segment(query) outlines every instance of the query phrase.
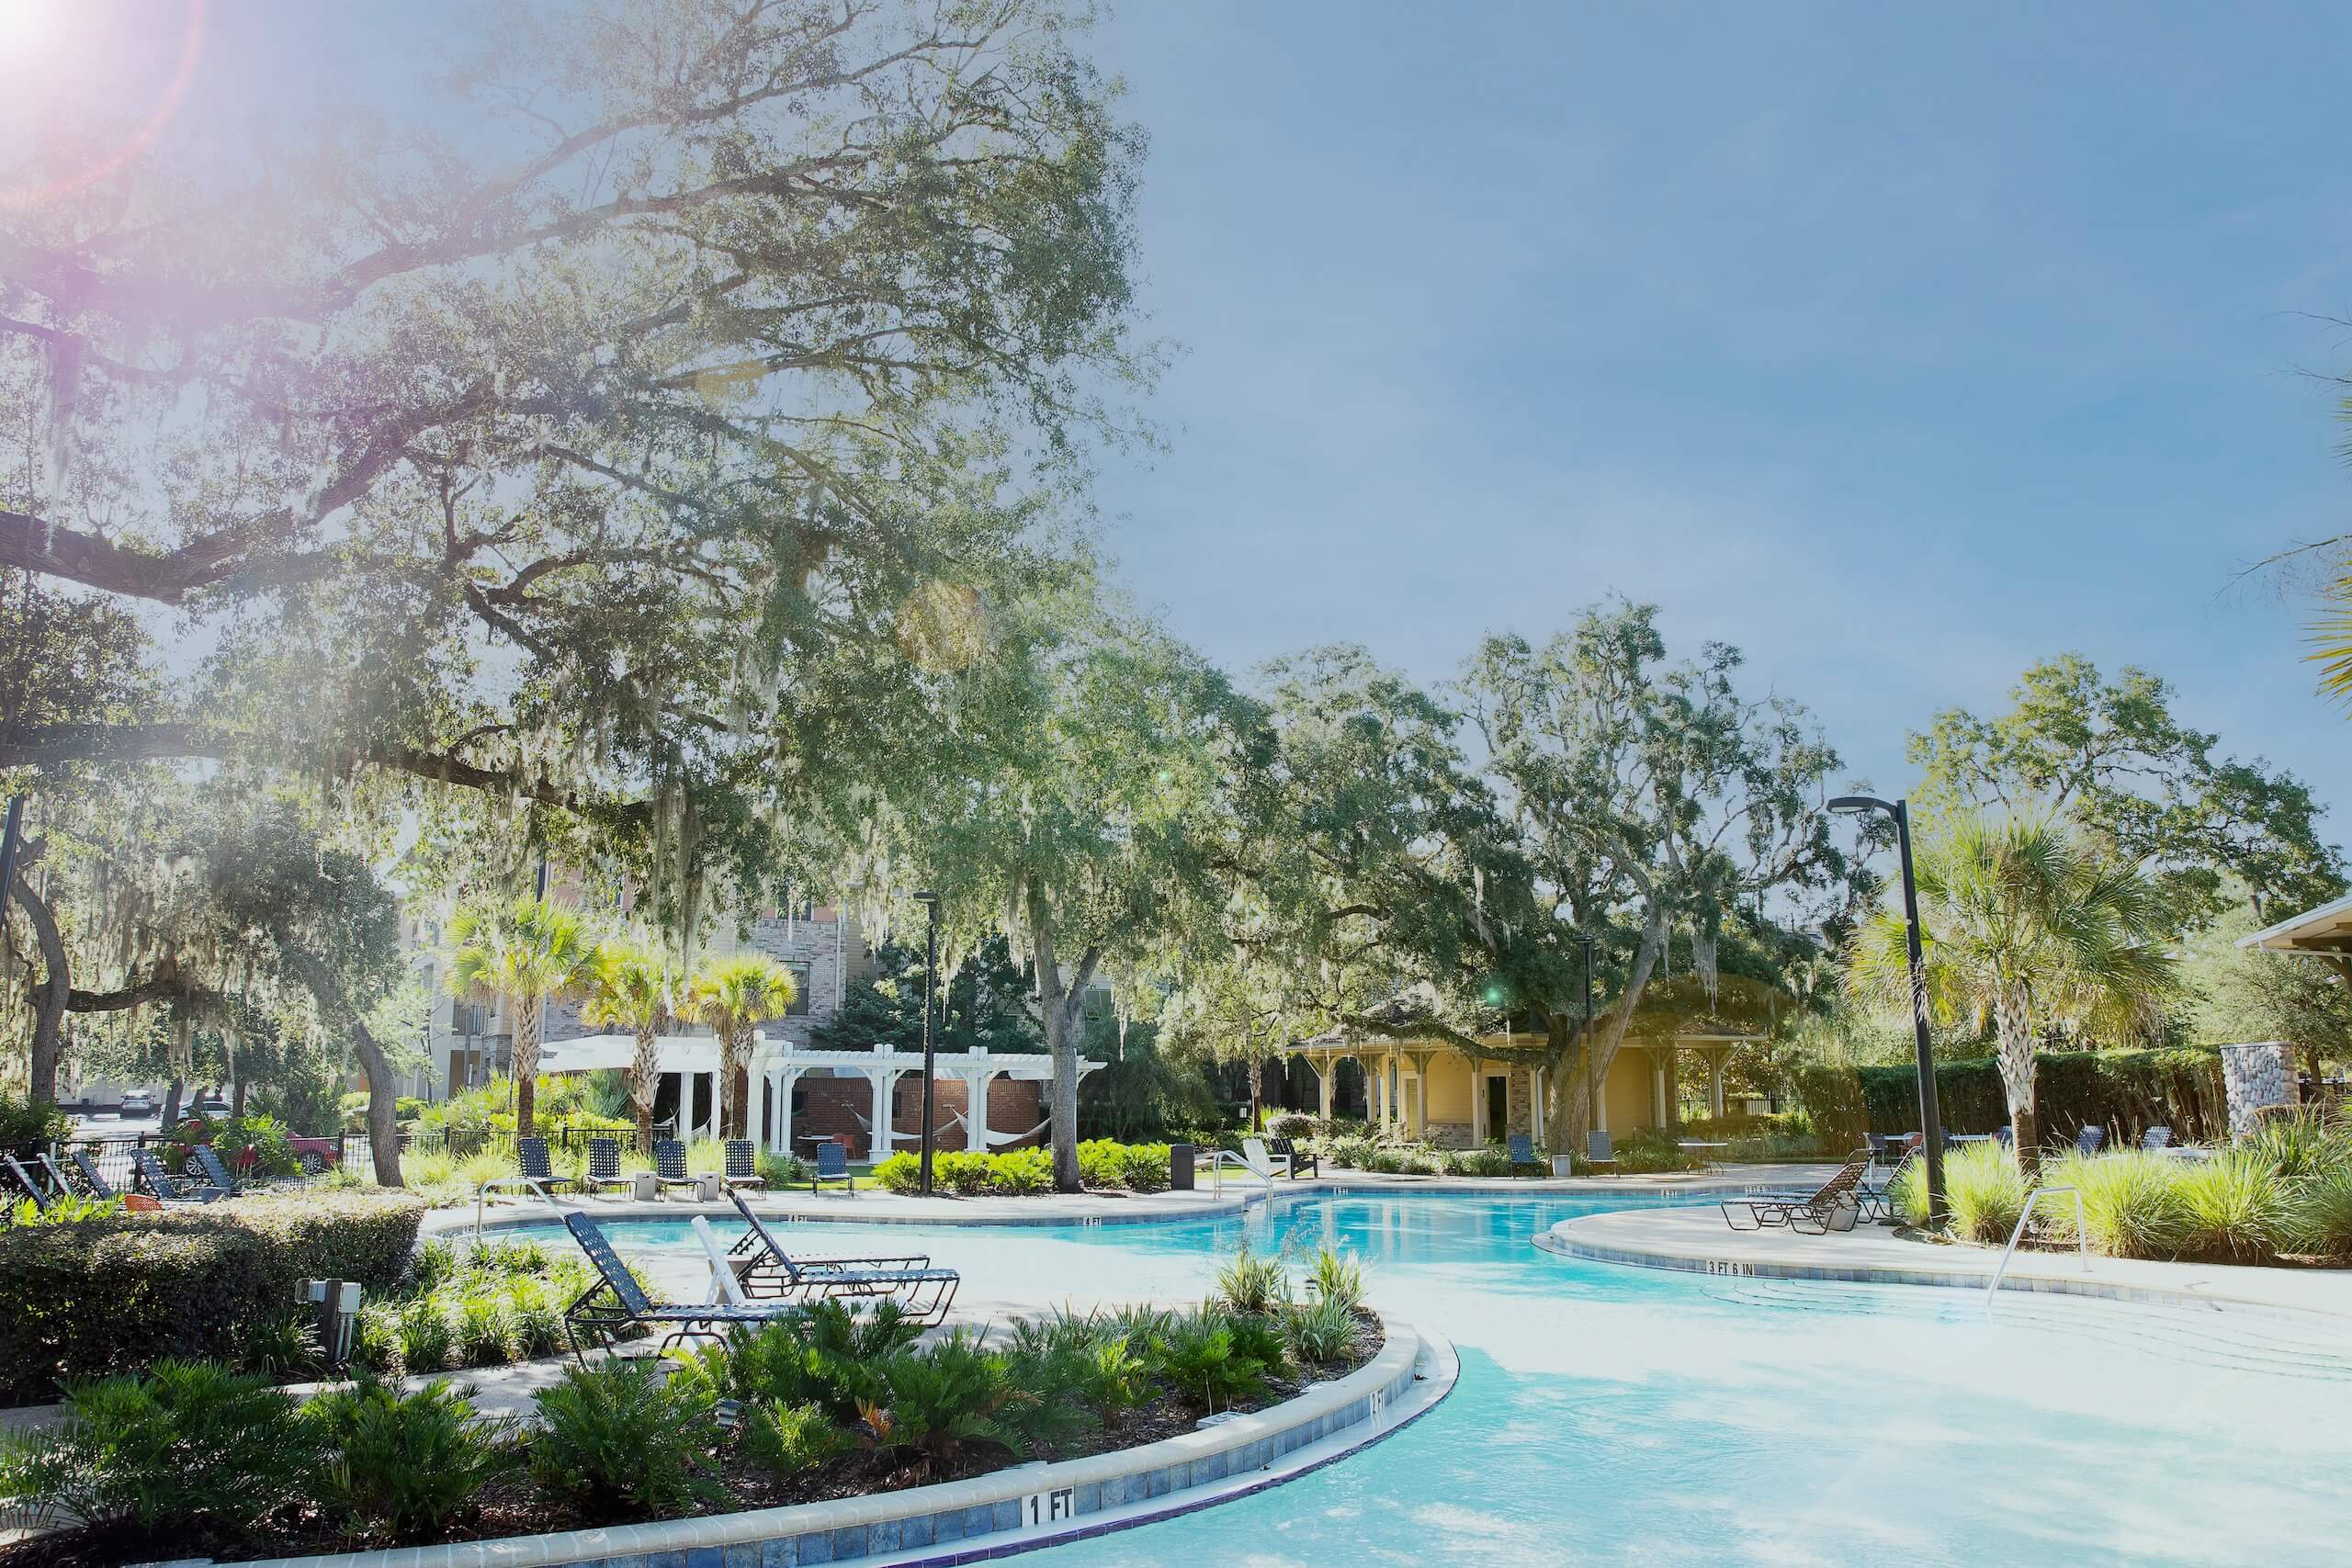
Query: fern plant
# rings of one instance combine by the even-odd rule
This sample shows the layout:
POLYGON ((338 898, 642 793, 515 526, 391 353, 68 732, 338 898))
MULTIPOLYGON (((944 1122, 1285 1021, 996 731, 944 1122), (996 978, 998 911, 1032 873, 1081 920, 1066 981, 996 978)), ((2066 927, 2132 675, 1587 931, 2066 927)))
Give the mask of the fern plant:
POLYGON ((483 1487, 514 1472, 522 1461, 513 1418, 481 1416, 447 1379, 436 1379, 409 1394, 373 1380, 315 1397, 302 1414, 331 1456, 321 1474, 320 1500, 354 1535, 381 1532, 401 1539, 437 1539, 448 1522, 471 1509, 483 1487))
POLYGON ((710 1391, 698 1380, 671 1381, 662 1363, 648 1359, 608 1359, 591 1368, 567 1368, 561 1382, 536 1396, 540 1425, 530 1447, 532 1474, 548 1489, 570 1495, 590 1512, 603 1518, 672 1517, 728 1495, 711 1474, 710 1457, 720 1437, 710 1391))

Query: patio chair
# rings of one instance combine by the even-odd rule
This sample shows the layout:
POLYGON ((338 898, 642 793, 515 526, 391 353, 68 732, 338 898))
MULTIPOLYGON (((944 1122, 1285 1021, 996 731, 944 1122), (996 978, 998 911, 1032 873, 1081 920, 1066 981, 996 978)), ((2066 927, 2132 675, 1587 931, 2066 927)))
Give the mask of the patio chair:
POLYGON ((230 1172, 215 1149, 206 1144, 192 1146, 189 1157, 206 1184, 232 1197, 258 1186, 262 1183, 254 1179, 240 1179, 230 1172))
POLYGON ((69 1154, 73 1163, 80 1174, 88 1195, 99 1199, 112 1198, 118 1195, 116 1190, 103 1174, 93 1156, 85 1149, 74 1149, 69 1154))
POLYGON ((542 1198, 551 1201, 555 1191, 578 1186, 571 1179, 556 1175, 552 1169, 548 1145, 545 1138, 535 1136, 518 1139, 517 1149, 518 1172, 522 1179, 532 1186, 542 1198))
POLYGON ((1269 1136, 1264 1142, 1269 1159, 1284 1168, 1292 1179, 1297 1179, 1302 1168, 1319 1177, 1319 1156, 1311 1152, 1301 1153, 1293 1139, 1269 1136))
POLYGON ((738 1192, 729 1197, 746 1224, 746 1233, 728 1250, 741 1288, 750 1297, 802 1300, 831 1298, 893 1300, 909 1318, 927 1322, 943 1321, 961 1283, 957 1270, 931 1268, 928 1255, 855 1257, 798 1257, 787 1254, 772 1232, 738 1192))
POLYGON ((718 1339, 732 1325, 764 1324, 796 1309, 794 1303, 657 1304, 649 1297, 595 1222, 576 1209, 564 1214, 564 1223, 595 1270, 599 1278, 568 1305, 564 1316, 567 1337, 580 1364, 586 1365, 582 1341, 608 1350, 627 1329, 672 1330, 656 1348, 662 1352, 688 1338, 718 1339))
POLYGON ((581 1185, 585 1191, 597 1192, 612 1186, 633 1190, 634 1179, 621 1172, 619 1148, 616 1140, 610 1138, 596 1138, 590 1141, 587 1176, 581 1185))
POLYGON ((697 1179, 688 1171, 685 1144, 676 1139, 657 1140, 654 1145, 655 1172, 658 1190, 664 1191, 673 1186, 693 1187, 697 1179))
POLYGON ((1538 1164, 1531 1135, 1526 1134, 1511 1134, 1508 1141, 1508 1158, 1512 1166, 1538 1164))
POLYGON ((813 1170, 809 1179, 812 1194, 818 1191, 821 1182, 827 1180, 841 1180, 845 1182, 851 1194, 854 1194, 854 1179, 849 1170, 846 1150, 837 1139, 827 1139, 815 1144, 813 1150, 815 1156, 813 1170))
POLYGON ((2171 1146, 2173 1142, 2173 1132, 2167 1125, 2156 1124, 2144 1129, 2140 1145, 2144 1150, 2160 1150, 2171 1146))
POLYGON ((2100 1153, 2106 1140, 2107 1131, 2103 1125, 2088 1125, 2079 1129, 2075 1141, 2077 1153, 2086 1157, 2100 1153))
POLYGON ((1995 1138, 1999 1146, 2005 1149, 2014 1148, 2015 1136, 2013 1125, 2004 1124, 1996 1130, 1995 1138))
POLYGON ((52 1194, 101 1197, 106 1194, 84 1193, 76 1182, 67 1175, 50 1153, 44 1151, 36 1156, 36 1162, 52 1194))
POLYGON ((1753 1231, 1782 1224, 1800 1234, 1819 1235, 1832 1229, 1849 1230, 1861 1212, 1861 1201, 1856 1190, 1870 1161, 1866 1149, 1849 1157, 1838 1172, 1810 1194, 1755 1191, 1739 1198, 1726 1198, 1718 1202, 1729 1227, 1736 1231, 1753 1231), (1747 1223, 1742 1224, 1739 1214, 1744 1213, 1747 1223))
POLYGON ((1918 1150, 1906 1148, 1883 1178, 1874 1181, 1870 1179, 1868 1166, 1862 1179, 1855 1184, 1854 1191, 1861 1205, 1861 1218, 1892 1226, 1899 1222, 1893 1206, 1893 1191, 1919 1156, 1918 1150))
POLYGON ((1618 1166, 1611 1136, 1607 1132, 1595 1130, 1589 1133, 1587 1164, 1596 1169, 1606 1167, 1614 1174, 1618 1166))
MULTIPOLYGON (((39 1213, 46 1213, 50 1201, 49 1194, 14 1155, 4 1155, 0 1158, 23 1198, 29 1198, 39 1213)), ((21 1198, 12 1197, 9 1201, 11 1206, 21 1198)))
POLYGON ((758 1171, 753 1144, 748 1139, 728 1139, 723 1145, 725 1165, 724 1184, 730 1190, 738 1187, 764 1188, 766 1180, 758 1171))
POLYGON ((166 1204, 208 1203, 231 1196, 231 1190, 210 1185, 183 1184, 179 1179, 174 1177, 152 1150, 139 1147, 132 1154, 135 1179, 160 1201, 166 1204))

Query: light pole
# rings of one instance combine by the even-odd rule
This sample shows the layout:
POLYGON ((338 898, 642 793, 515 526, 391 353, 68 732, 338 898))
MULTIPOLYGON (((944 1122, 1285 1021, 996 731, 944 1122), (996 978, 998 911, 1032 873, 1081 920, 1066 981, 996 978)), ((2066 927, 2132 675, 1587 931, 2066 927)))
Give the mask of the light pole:
POLYGON ((1834 813, 1851 814, 1876 811, 1892 816, 1896 829, 1906 932, 1908 968, 1915 1036, 1918 1100, 1926 1171, 1928 1229, 1941 1229, 1947 1216, 1942 1132, 1933 1059, 1923 957, 1923 934, 1918 910, 1906 801, 1888 802, 1872 796, 1850 795, 1829 799, 1826 808, 1834 813))
POLYGON ((1595 938, 1589 934, 1578 932, 1572 938, 1583 948, 1585 964, 1584 987, 1585 1016, 1584 1043, 1588 1085, 1588 1161, 1590 1156, 1593 1146, 1591 1134, 1597 1128, 1600 1111, 1595 1064, 1594 1010, 1594 991, 1593 970, 1595 938))
MULTIPOLYGON (((934 1043, 934 1001, 937 960, 938 894, 934 891, 922 891, 912 897, 927 909, 927 937, 922 1039, 923 1050, 923 1070, 919 1190, 922 1196, 932 1196, 933 1166, 934 1043)), ((967 1125, 978 1124, 974 1116, 974 1108, 967 1107, 967 1125)))

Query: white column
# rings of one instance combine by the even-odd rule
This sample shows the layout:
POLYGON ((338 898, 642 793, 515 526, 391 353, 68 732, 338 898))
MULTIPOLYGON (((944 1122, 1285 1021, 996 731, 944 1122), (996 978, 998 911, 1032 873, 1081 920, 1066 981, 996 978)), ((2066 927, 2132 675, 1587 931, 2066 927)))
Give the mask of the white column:
MULTIPOLYGON (((1317 1074, 1320 1118, 1328 1122, 1333 1113, 1334 1079, 1336 1076, 1336 1061, 1327 1060, 1316 1068, 1317 1074)), ((1310 1066, 1315 1066, 1310 1059, 1310 1066)))
POLYGON ((1481 1063, 1473 1063, 1471 1077, 1471 1103, 1472 1118, 1471 1141, 1473 1148, 1481 1147, 1491 1134, 1487 1120, 1487 1091, 1485 1087, 1489 1076, 1481 1063))
POLYGON ((1545 1127, 1546 1097, 1545 1077, 1546 1068, 1537 1067, 1531 1073, 1531 1092, 1532 1099, 1531 1109, 1531 1123, 1533 1146, 1540 1151, 1546 1146, 1545 1127))
POLYGON ((1428 1136, 1427 1109, 1427 1083, 1425 1060, 1420 1070, 1415 1073, 1415 1137, 1424 1138, 1428 1136))
POLYGON ((678 1140, 683 1143, 691 1141, 695 1136, 698 1126, 695 1104, 699 1084, 697 1075, 690 1070, 683 1070, 680 1075, 681 1079, 678 1121, 678 1140))
POLYGON ((1652 1053, 1653 1075, 1654 1126, 1663 1130, 1668 1125, 1666 1068, 1662 1058, 1657 1053, 1652 1053))
MULTIPOLYGON (((985 1153, 989 1150, 988 1111, 989 1089, 996 1073, 985 1067, 967 1068, 964 1077, 967 1089, 967 1148, 985 1153)), ((975 1055, 986 1054, 975 1048, 975 1055)))
POLYGON ((872 1091, 871 1128, 868 1158, 878 1162, 891 1152, 891 1100, 897 1075, 889 1068, 877 1065, 868 1070, 872 1091))

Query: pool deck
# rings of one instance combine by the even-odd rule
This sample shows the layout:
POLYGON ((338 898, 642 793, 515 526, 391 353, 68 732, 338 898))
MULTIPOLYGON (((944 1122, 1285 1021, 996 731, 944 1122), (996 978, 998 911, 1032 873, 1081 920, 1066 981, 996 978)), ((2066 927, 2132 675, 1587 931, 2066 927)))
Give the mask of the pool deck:
MULTIPOLYGON (((1715 1207, 1620 1211, 1561 1222, 1537 1244, 1561 1255, 1601 1261, 1715 1274, 1986 1289, 2000 1260, 1997 1248, 1905 1238, 1880 1225, 1816 1236, 1795 1235, 1783 1228, 1735 1233, 1715 1207)), ((2019 1250, 2010 1266, 2002 1291, 2030 1290, 2169 1305, 2329 1318, 2352 1330, 2352 1270, 2165 1262, 2093 1256, 2085 1273, 2075 1252, 2019 1250)))

